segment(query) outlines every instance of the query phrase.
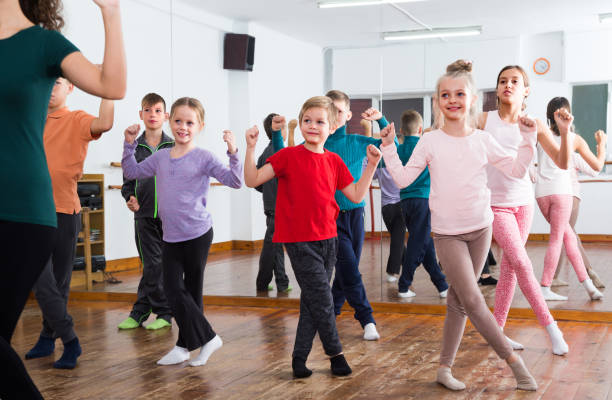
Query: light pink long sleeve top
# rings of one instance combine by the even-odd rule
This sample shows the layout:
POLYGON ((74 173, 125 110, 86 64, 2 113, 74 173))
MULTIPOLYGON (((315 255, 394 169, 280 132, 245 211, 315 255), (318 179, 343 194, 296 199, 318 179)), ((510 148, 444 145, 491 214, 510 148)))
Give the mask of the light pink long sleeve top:
POLYGON ((466 137, 457 137, 449 135, 440 129, 425 134, 416 146, 407 164, 403 166, 398 156, 395 145, 381 146, 387 169, 398 186, 402 188, 413 182, 425 168, 429 167, 431 179, 431 189, 429 203, 431 211, 431 226, 434 233, 449 235, 455 235, 472 232, 491 225, 493 218, 490 203, 490 191, 487 185, 487 176, 486 165, 491 164, 507 175, 522 178, 526 173, 535 153, 536 133, 535 129, 528 131, 521 131, 522 139, 515 157, 505 151, 495 139, 487 132, 478 129, 466 137))

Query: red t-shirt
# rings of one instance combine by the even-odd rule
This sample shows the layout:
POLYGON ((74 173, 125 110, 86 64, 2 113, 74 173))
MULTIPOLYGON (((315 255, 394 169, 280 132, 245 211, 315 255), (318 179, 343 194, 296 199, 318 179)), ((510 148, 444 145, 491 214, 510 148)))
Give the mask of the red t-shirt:
POLYGON ((321 154, 306 149, 303 145, 292 147, 284 148, 267 159, 273 168, 278 180, 278 186, 275 215, 275 232, 272 241, 283 243, 317 241, 332 238, 337 236, 336 224, 339 208, 334 198, 335 191, 346 187, 354 181, 352 176, 342 159, 337 154, 326 150, 321 154))

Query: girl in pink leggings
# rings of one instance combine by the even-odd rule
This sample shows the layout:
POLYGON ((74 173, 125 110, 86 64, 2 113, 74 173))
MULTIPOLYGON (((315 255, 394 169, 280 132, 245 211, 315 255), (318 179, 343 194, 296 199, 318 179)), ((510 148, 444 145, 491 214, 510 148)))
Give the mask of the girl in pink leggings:
MULTIPOLYGON (((592 280, 588 276, 584 263, 577 244, 576 236, 569 222, 572 209, 573 195, 571 175, 569 170, 558 168, 538 144, 538 165, 536 177, 536 198, 542 214, 551 226, 549 242, 544 261, 544 268, 541 281, 542 292, 547 300, 567 300, 567 297, 556 294, 549 289, 551 285, 563 245, 579 280, 584 286, 591 299, 596 300, 600 299, 604 296, 593 284, 592 280)), ((594 170, 600 171, 605 162, 605 153, 606 135, 600 131, 596 132, 597 150, 597 156, 591 153, 585 141, 578 135, 571 131, 571 122, 573 118, 570 113, 570 106, 568 100, 563 97, 555 97, 549 103, 547 109, 547 118, 556 140, 562 140, 565 136, 571 152, 577 151, 594 170), (560 113, 566 115, 567 119, 560 121, 552 116, 560 113)))
MULTIPOLYGON (((535 313, 540 324, 545 327, 551 340, 553 354, 564 355, 570 350, 550 312, 541 292, 525 247, 532 222, 534 209, 533 200, 533 184, 527 175, 520 178, 506 176, 494 168, 488 167, 487 171, 493 215, 493 237, 503 250, 503 255, 500 265, 500 277, 496 288, 494 314, 499 327, 503 329, 513 298, 517 282, 535 313)), ((497 76, 497 94, 498 110, 481 114, 478 126, 491 134, 505 150, 514 155, 518 151, 521 138, 519 122, 530 87, 528 77, 524 70, 518 65, 510 65, 503 68, 497 76)), ((562 151, 544 124, 536 120, 538 131, 538 140, 544 150, 561 165, 567 165, 568 151, 562 151)), ((523 349, 522 344, 506 338, 515 350, 523 349)), ((567 147, 566 143, 562 142, 561 147, 567 147)))
POLYGON ((477 283, 490 247, 492 215, 490 204, 490 193, 487 187, 486 165, 492 165, 507 175, 519 178, 524 176, 535 152, 535 121, 525 117, 520 119, 521 142, 514 154, 507 153, 488 132, 474 129, 476 92, 471 75, 471 64, 461 60, 447 66, 447 73, 438 80, 434 101, 445 118, 442 127, 422 136, 407 164, 403 167, 393 141, 395 135, 393 123, 381 131, 383 156, 388 170, 396 184, 401 188, 407 186, 415 180, 425 168, 429 168, 431 179, 431 192, 429 202, 431 213, 431 229, 434 235, 434 244, 450 286, 447 297, 447 313, 444 325, 440 366, 437 372, 437 382, 452 390, 464 390, 466 385, 452 376, 451 370, 464 330, 467 317, 500 357, 506 361, 514 374, 519 389, 536 390, 538 385, 525 366, 520 356, 516 354, 498 326, 486 303, 477 283))

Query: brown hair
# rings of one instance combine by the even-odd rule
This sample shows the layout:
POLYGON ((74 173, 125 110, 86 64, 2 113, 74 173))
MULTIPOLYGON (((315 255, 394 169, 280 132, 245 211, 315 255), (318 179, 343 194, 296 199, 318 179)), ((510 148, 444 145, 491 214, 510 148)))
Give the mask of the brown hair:
POLYGON ((326 93, 326 96, 332 99, 332 101, 341 101, 345 102, 346 106, 350 111, 350 100, 349 96, 345 93, 339 90, 331 90, 326 93))
MULTIPOLYGON (((508 70, 514 69, 518 70, 521 74, 523 78, 525 88, 530 86, 529 78, 526 72, 521 66, 517 65, 508 65, 504 67, 503 67, 498 74, 498 76, 496 82, 496 88, 499 84, 499 82, 502 73, 508 70)), ((525 98, 522 105, 522 110, 523 110, 527 109, 526 108, 525 98)), ((499 108, 500 100, 499 102, 499 97, 496 96, 496 100, 498 108, 499 108)))
POLYGON ((165 99, 156 93, 148 93, 148 94, 144 96, 141 102, 141 107, 143 108, 152 106, 156 104, 161 103, 163 104, 164 111, 165 113, 166 107, 165 99))
POLYGON ((571 113, 571 107, 569 102, 567 98, 563 97, 555 97, 548 102, 546 116, 548 121, 548 125, 555 135, 560 136, 560 132, 558 127, 554 118, 554 113, 559 109, 563 108, 567 109, 567 111, 571 113))
MULTIPOLYGON (((439 102, 439 92, 440 84, 443 80, 448 78, 453 79, 463 78, 469 91, 472 95, 477 95, 476 87, 472 75, 472 62, 460 59, 448 65, 446 69, 446 73, 439 78, 436 85, 436 90, 434 95, 435 100, 439 102)), ((469 120, 469 125, 476 125, 478 110, 475 104, 474 106, 470 106, 470 112, 468 116, 469 120)), ((439 113, 443 116, 441 112, 439 113)))
POLYGON ((327 114, 328 120, 330 127, 335 126, 336 123, 338 110, 334 104, 332 99, 327 96, 316 96, 307 100, 303 105, 300 111, 299 116, 299 122, 301 123, 304 113, 308 110, 314 108, 322 108, 326 110, 327 114))
POLYGON ((49 30, 60 31, 64 24, 64 20, 61 14, 63 10, 62 1, 60 0, 19 0, 20 7, 26 18, 36 25, 39 25, 49 30))
POLYGON ((271 139, 272 137, 272 126, 271 128, 273 117, 280 115, 275 113, 270 113, 264 120, 263 122, 264 130, 268 138, 271 139))
POLYGON ((423 127, 423 120, 420 114, 414 110, 410 109, 403 112, 401 116, 401 130, 404 134, 409 135, 413 134, 418 133, 419 129, 423 127))
POLYGON ((204 125, 205 111, 200 101, 194 98, 188 97, 183 97, 178 99, 172 104, 170 114, 171 119, 175 113, 177 108, 182 106, 186 106, 190 108, 195 111, 200 123, 204 125))

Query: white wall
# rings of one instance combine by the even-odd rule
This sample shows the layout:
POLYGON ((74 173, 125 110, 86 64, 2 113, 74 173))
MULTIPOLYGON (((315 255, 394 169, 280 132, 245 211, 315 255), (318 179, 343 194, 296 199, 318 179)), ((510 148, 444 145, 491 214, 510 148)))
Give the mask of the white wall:
MULTIPOLYGON (((295 117, 305 99, 323 91, 323 55, 320 47, 302 42, 256 24, 249 24, 214 15, 180 1, 160 0, 153 2, 126 0, 121 3, 123 28, 128 66, 128 87, 125 99, 115 102, 115 126, 99 140, 91 144, 85 164, 85 173, 104 173, 106 184, 122 184, 122 170, 108 166, 111 161, 121 161, 124 128, 137 121, 142 95, 154 91, 163 96, 169 108, 174 100, 183 96, 197 97, 206 109, 206 126, 197 139, 197 145, 210 150, 220 159, 227 160, 226 147, 221 138, 223 129, 233 129, 243 158, 245 148, 244 129, 256 122, 262 130, 261 121, 271 111, 295 117), (226 32, 249 33, 256 37, 255 64, 253 72, 223 70, 223 39, 226 32)), ((213 216, 214 242, 233 240, 254 240, 263 238, 265 226, 261 196, 250 189, 235 190, 224 187, 210 187, 207 207, 213 216)), ((103 27, 98 7, 92 1, 64 0, 64 6, 67 25, 64 32, 91 61, 102 62, 104 44, 103 27)), ((137 256, 134 243, 133 218, 118 190, 105 190, 106 256, 108 260, 137 256)), ((97 115, 99 100, 76 89, 67 102, 70 107, 97 115)), ((264 134, 256 153, 260 153, 268 142, 264 134)))

